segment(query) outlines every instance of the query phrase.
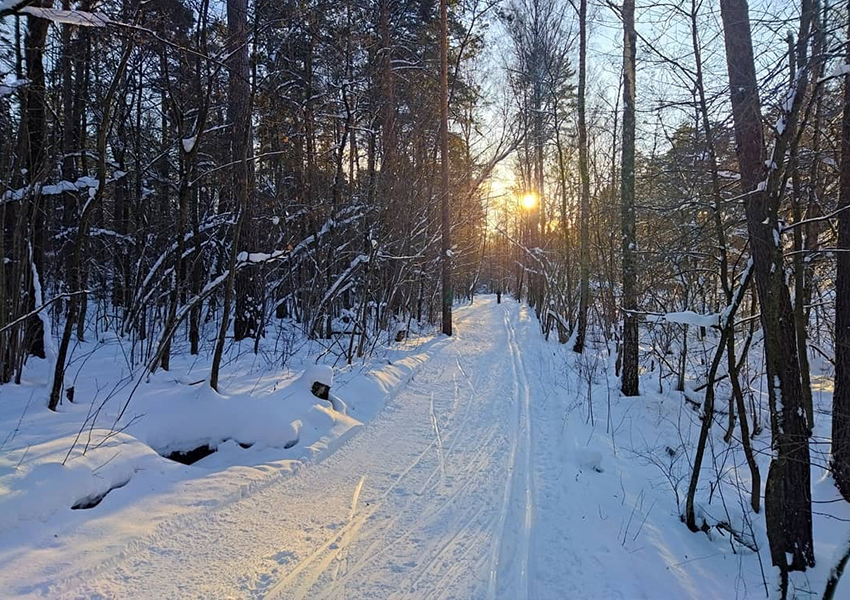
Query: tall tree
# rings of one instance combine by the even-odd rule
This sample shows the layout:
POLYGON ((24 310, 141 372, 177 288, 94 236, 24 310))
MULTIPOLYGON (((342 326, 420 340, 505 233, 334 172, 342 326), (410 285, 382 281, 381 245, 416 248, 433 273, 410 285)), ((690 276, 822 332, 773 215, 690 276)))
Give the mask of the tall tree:
MULTIPOLYGON (((233 167, 231 206, 237 215, 231 246, 220 328, 214 354, 209 383, 213 389, 218 390, 219 371, 229 319, 230 308, 236 281, 237 258, 240 239, 249 210, 249 174, 248 157, 251 135, 250 102, 250 68, 248 54, 248 0, 227 0, 227 20, 230 51, 227 67, 229 71, 228 100, 228 118, 231 128, 230 156, 233 167)), ((237 291, 244 293, 241 303, 237 292, 236 320, 240 322, 239 328, 240 340, 256 331, 251 328, 255 318, 249 309, 257 299, 247 296, 248 290, 241 288, 237 291)))
MULTIPOLYGON (((249 253, 256 251, 256 241, 258 237, 257 225, 254 221, 254 203, 250 201, 252 164, 248 159, 252 151, 251 102, 251 72, 249 56, 248 0, 227 0, 228 35, 232 46, 232 53, 229 58, 228 119, 231 125, 231 158, 233 165, 232 207, 240 212, 241 221, 250 224, 239 233, 239 248, 249 253)), ((235 279, 235 292, 234 337, 237 341, 247 338, 260 336, 262 327, 262 300, 257 266, 248 265, 240 270, 235 279)))
MULTIPOLYGON (((45 162, 46 121, 44 53, 49 21, 28 15, 24 54, 28 84, 22 95, 21 117, 18 141, 18 157, 24 164, 14 176, 18 185, 33 185, 44 176, 45 162)), ((34 190, 22 200, 17 226, 18 242, 16 246, 19 277, 25 282, 26 293, 21 308, 23 313, 35 310, 35 282, 44 274, 45 212, 44 203, 46 199, 34 190)), ((34 316, 26 321, 23 352, 44 358, 45 353, 43 324, 40 319, 34 316)))
POLYGON ((590 186, 589 182, 586 113, 586 73, 587 51, 587 0, 580 0, 579 11, 579 72, 577 105, 578 117, 579 150, 580 198, 580 293, 576 339, 575 339, 574 352, 582 353, 584 349, 587 326, 587 316, 590 297, 589 280, 589 206, 590 186))
POLYGON ((774 452, 768 474, 765 493, 765 509, 772 562, 782 572, 783 590, 787 585, 788 570, 802 570, 814 564, 812 525, 808 432, 797 347, 794 314, 786 281, 778 215, 785 179, 781 170, 789 143, 796 132, 796 124, 807 83, 806 52, 811 14, 811 2, 803 0, 797 58, 799 73, 787 96, 771 158, 767 160, 747 0, 721 0, 721 7, 737 154, 743 191, 746 195, 745 210, 755 277, 760 303, 774 452))
POLYGON ((623 331, 621 389, 624 396, 637 396, 639 392, 638 363, 638 325, 636 312, 637 306, 636 273, 635 256, 636 246, 635 205, 634 199, 635 187, 635 110, 636 92, 635 81, 636 59, 636 35, 634 18, 635 6, 634 0, 624 0, 622 14, 624 31, 623 64, 623 91, 624 95, 620 198, 621 208, 622 248, 622 292, 621 307, 623 314, 623 331))
POLYGON ((440 42, 440 57, 441 65, 440 88, 440 110, 441 188, 441 239, 442 293, 442 330, 444 334, 452 336, 452 306, 453 300, 452 279, 451 222, 450 217, 450 184, 448 136, 448 25, 447 0, 440 0, 440 19, 441 23, 440 42))
MULTIPOLYGON (((724 222, 723 200, 718 170, 715 131, 711 123, 703 73, 702 58, 697 19, 700 6, 699 0, 692 0, 690 11, 691 39, 695 66, 695 83, 699 113, 705 139, 713 205, 712 215, 719 257, 719 278, 728 316, 734 303, 740 303, 742 298, 735 299, 729 275, 730 265, 727 238, 724 222)), ((749 424, 747 419, 744 395, 738 378, 734 331, 730 331, 725 335, 726 343, 727 369, 733 393, 729 403, 730 425, 726 435, 727 442, 731 439, 734 422, 734 414, 737 409, 742 444, 751 475, 751 505, 757 513, 760 509, 761 487, 761 476, 751 445, 749 424)), ((734 327, 734 321, 727 316, 726 327, 734 327)), ((711 427, 710 419, 704 422, 705 427, 711 427)), ((697 469, 695 468, 694 477, 698 477, 697 469)), ((708 391, 705 399, 709 398, 708 391)))
MULTIPOLYGON (((838 228, 838 245, 835 287, 836 292, 835 323, 835 367, 832 424, 832 465, 834 478, 839 489, 844 498, 850 501, 850 294, 840 291, 850 289, 850 74, 846 74, 844 78, 843 107, 843 118, 841 132, 841 153, 838 228)), ((850 12, 848 12, 847 30, 850 35, 850 12)), ((850 61, 850 45, 848 47, 846 60, 850 61)))

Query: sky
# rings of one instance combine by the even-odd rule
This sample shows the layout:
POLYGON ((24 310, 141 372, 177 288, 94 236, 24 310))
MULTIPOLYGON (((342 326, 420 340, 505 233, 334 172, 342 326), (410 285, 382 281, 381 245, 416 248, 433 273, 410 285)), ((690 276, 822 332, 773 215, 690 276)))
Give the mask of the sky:
MULTIPOLYGON (((650 3, 637 0, 636 25, 639 37, 637 47, 637 147, 647 152, 655 144, 660 151, 666 146, 665 131, 671 132, 682 122, 693 118, 693 110, 683 107, 659 110, 659 101, 689 101, 692 97, 692 84, 676 69, 653 52, 649 45, 662 51, 667 59, 672 59, 690 67, 693 59, 689 18, 678 10, 690 10, 690 1, 675 1, 666 4, 650 3)), ((617 101, 622 69, 622 26, 618 14, 607 4, 598 0, 590 0, 588 4, 589 27, 588 42, 588 119, 591 126, 594 107, 602 111, 601 115, 610 118, 612 109, 617 101)), ((760 78, 766 78, 769 85, 762 93, 763 113, 777 104, 787 77, 785 73, 786 34, 797 30, 799 10, 797 3, 786 0, 754 0, 749 4, 757 67, 760 78)), ((700 40, 704 75, 710 98, 719 117, 728 116, 727 76, 719 4, 711 0, 700 0, 699 15, 700 40)), ((487 34, 487 51, 481 76, 485 90, 506 90, 505 69, 510 59, 510 38, 503 24, 492 18, 493 23, 487 34)), ((513 160, 507 159, 494 170, 491 187, 491 196, 497 197, 510 192, 515 185, 511 165, 513 160)), ((578 24, 576 11, 568 8, 564 13, 574 19, 565 29, 571 31, 573 67, 578 68, 578 24)), ((490 121, 490 129, 497 132, 496 122, 503 117, 497 110, 484 110, 484 118, 490 121)))

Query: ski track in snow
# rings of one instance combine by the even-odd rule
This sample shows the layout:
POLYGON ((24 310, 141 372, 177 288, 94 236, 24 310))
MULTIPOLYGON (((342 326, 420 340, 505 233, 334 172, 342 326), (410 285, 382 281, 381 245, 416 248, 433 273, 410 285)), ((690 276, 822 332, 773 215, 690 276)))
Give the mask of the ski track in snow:
MULTIPOLYGON (((186 518, 174 517, 99 570, 80 557, 77 573, 45 574, 43 582, 33 581, 29 593, 54 598, 194 598, 343 599, 374 598, 546 600, 550 599, 652 597, 657 581, 626 557, 619 578, 611 575, 613 552, 631 552, 616 540, 622 526, 605 515, 627 500, 603 491, 595 497, 589 492, 603 480, 577 470, 574 479, 564 450, 576 445, 569 407, 573 394, 554 394, 550 383, 558 363, 543 351, 538 326, 525 307, 511 301, 498 305, 492 297, 456 310, 456 336, 432 344, 429 358, 372 422, 319 463, 307 465, 239 499, 186 518)), ((684 597, 696 591, 687 575, 674 571, 664 596, 684 597)), ((661 560, 638 546, 635 560, 661 560)))
POLYGON ((283 599, 384 597, 389 598, 530 598, 533 503, 530 412, 531 392, 519 346, 516 320, 525 309, 484 299, 456 312, 456 337, 440 341, 432 356, 372 423, 323 461, 241 499, 170 528, 128 551, 110 568, 39 588, 59 597, 140 597, 155 589, 158 596, 279 598, 283 599))

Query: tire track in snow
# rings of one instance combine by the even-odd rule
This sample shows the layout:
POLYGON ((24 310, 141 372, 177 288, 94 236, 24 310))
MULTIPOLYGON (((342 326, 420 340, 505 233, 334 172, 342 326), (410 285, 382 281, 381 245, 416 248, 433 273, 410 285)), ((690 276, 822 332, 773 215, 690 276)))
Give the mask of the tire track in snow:
MULTIPOLYGON (((446 542, 442 544, 438 550, 423 567, 417 576, 408 586, 411 592, 415 592, 417 584, 428 574, 431 569, 445 553, 456 545, 456 540, 466 535, 487 507, 483 503, 477 507, 473 507, 468 511, 469 515, 463 515, 455 524, 456 533, 449 538, 446 542)), ((440 585, 433 586, 432 594, 446 588, 440 585)), ((462 556, 466 554, 475 547, 469 543, 466 547, 462 556)))
MULTIPOLYGON (((348 556, 350 547, 350 543, 343 546, 336 558, 335 567, 332 573, 332 581, 336 581, 340 575, 340 571, 344 577, 348 569, 348 556)), ((352 522, 355 516, 359 498, 366 476, 362 475, 355 489, 348 519, 348 522, 352 522)), ((340 590, 341 597, 345 598, 345 590, 343 585, 340 590)))
POLYGON ((293 570, 288 573, 286 577, 273 587, 267 590, 267 595, 272 596, 291 582, 304 570, 306 574, 305 579, 294 595, 297 600, 302 600, 315 582, 327 568, 351 542, 359 529, 369 516, 363 515, 355 519, 356 507, 365 479, 365 475, 360 478, 353 495, 348 522, 339 532, 328 540, 306 559, 297 564, 293 570), (327 549, 332 551, 319 564, 317 568, 306 570, 311 563, 324 554, 327 549))

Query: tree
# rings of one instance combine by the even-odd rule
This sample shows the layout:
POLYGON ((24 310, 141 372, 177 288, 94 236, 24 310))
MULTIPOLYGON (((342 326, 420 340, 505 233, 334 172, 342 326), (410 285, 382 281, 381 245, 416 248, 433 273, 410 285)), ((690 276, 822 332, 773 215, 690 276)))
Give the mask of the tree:
POLYGON ((580 40, 579 59, 578 104, 579 153, 580 197, 580 295, 576 337, 574 348, 575 352, 581 353, 584 349, 587 326, 587 316, 590 297, 589 280, 590 262, 589 251, 589 205, 590 187, 588 167, 588 149, 586 115, 586 74, 587 52, 587 0, 580 0, 579 15, 580 40))
MULTIPOLYGON (((236 272, 240 239, 244 226, 249 214, 249 156, 251 135, 250 102, 250 68, 248 54, 248 26, 247 22, 248 0, 227 0, 227 20, 230 45, 228 100, 228 119, 231 125, 231 141, 230 154, 234 170, 231 198, 233 208, 237 213, 231 246, 221 322, 212 365, 209 383, 214 390, 218 390, 219 371, 230 314, 230 307, 234 286, 237 281, 236 272)), ((240 339, 259 332, 254 328, 258 325, 254 311, 258 298, 251 295, 254 287, 250 279, 240 285, 237 292, 236 315, 234 322, 234 336, 240 339), (238 334, 236 325, 239 321, 238 334)))
POLYGON ((440 122, 441 176, 441 257, 442 287, 442 330, 445 335, 452 336, 452 305, 453 301, 452 282, 451 218, 450 211, 450 186, 448 132, 448 29, 447 0, 440 0, 440 60, 441 64, 440 87, 440 122))
MULTIPOLYGON (((227 0, 228 35, 232 45, 232 53, 229 58, 228 118, 231 124, 231 159, 233 163, 233 184, 231 197, 233 205, 240 212, 240 220, 248 225, 239 232, 239 248, 245 252, 255 252, 258 232, 254 222, 255 215, 254 204, 251 200, 251 187, 252 161, 248 160, 252 152, 251 95, 251 70, 249 55, 248 0, 227 0)), ((236 278, 234 326, 234 337, 237 341, 247 338, 260 336, 262 327, 262 301, 257 267, 249 266, 240 271, 236 278)))
POLYGON ((635 187, 635 102, 636 34, 634 20, 635 0, 624 0, 622 12, 624 30, 623 65, 623 83, 624 95, 620 200, 621 206, 622 251, 622 291, 621 308, 623 315, 623 332, 621 390, 625 396, 639 396, 638 359, 638 328, 635 254, 637 247, 636 238, 634 193, 635 187))
POLYGON ((797 62, 800 69, 796 82, 789 90, 770 160, 766 155, 748 9, 746 0, 720 0, 737 152, 740 169, 742 191, 746 194, 745 209, 755 278, 760 303, 774 452, 768 474, 765 493, 765 508, 772 563, 780 569, 785 590, 788 570, 802 570, 814 564, 810 482, 809 427, 806 421, 793 310, 785 277, 778 218, 784 183, 781 169, 789 142, 796 133, 796 124, 806 86, 806 49, 812 5, 806 0, 802 4, 797 62))
MULTIPOLYGON (((838 211, 838 247, 835 286, 836 293, 835 320, 835 367, 832 424, 832 456, 831 461, 835 482, 843 497, 850 502, 850 294, 840 292, 850 288, 850 74, 844 74, 843 117, 841 129, 841 155, 838 211)), ((850 13, 848 13, 848 33, 850 33, 850 13)), ((846 58, 850 61, 850 46, 846 58)))
MULTIPOLYGON (((695 78, 700 118, 705 138, 713 204, 712 217, 719 255, 719 277, 727 312, 725 328, 734 328, 734 321, 728 316, 743 299, 743 292, 735 296, 729 277, 729 250, 724 222, 723 200, 718 171, 715 131, 711 123, 706 95, 701 52, 697 22, 699 6, 697 0, 692 0, 690 13, 691 39, 695 63, 695 78)), ((751 506, 756 513, 760 510, 761 476, 752 449, 743 393, 739 382, 736 363, 735 337, 734 330, 721 334, 724 339, 727 358, 727 370, 732 388, 732 396, 729 403, 729 428, 726 435, 727 442, 731 439, 735 413, 737 409, 742 444, 751 475, 751 506)), ((710 370, 709 387, 706 393, 706 404, 713 403, 713 375, 710 370)), ((704 409, 703 424, 707 435, 711 420, 704 409)), ((688 514, 689 526, 693 529, 695 525, 692 508, 688 514)), ((699 469, 695 466, 693 472, 693 480, 699 476, 699 469)), ((692 505, 692 492, 688 497, 692 505)), ((702 445, 706 444, 701 434, 702 445)))

